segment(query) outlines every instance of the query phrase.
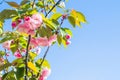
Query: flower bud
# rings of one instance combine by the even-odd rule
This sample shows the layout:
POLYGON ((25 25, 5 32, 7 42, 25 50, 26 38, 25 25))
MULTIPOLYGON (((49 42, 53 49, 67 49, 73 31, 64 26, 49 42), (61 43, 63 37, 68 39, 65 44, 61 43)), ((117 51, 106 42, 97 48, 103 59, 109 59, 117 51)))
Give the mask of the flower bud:
POLYGON ((62 19, 65 19, 69 16, 67 14, 63 14, 62 17, 62 19))
POLYGON ((71 37, 68 33, 65 37, 66 39, 70 39, 71 37))
POLYGON ((14 28, 18 25, 17 24, 14 20, 14 22, 12 22, 11 26, 12 24, 12 28, 14 28))
POLYGON ((71 44, 71 41, 67 40, 66 42, 66 46, 67 45, 71 44))
POLYGON ((22 19, 18 19, 18 23, 21 23, 22 21, 22 19))

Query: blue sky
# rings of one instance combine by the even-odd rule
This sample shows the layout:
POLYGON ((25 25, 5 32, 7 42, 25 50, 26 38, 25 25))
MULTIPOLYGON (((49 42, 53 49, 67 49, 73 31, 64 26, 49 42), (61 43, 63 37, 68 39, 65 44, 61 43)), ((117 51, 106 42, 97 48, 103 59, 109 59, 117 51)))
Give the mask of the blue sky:
MULTIPOLYGON (((51 65, 52 72, 48 79, 49 80, 120 80, 120 23, 119 25, 120 17, 120 0, 68 0, 70 1, 66 4, 67 8, 73 8, 84 13, 88 22, 88 24, 82 24, 83 28, 79 28, 73 29, 72 28, 74 37, 71 39, 72 43, 72 44, 68 46, 68 48, 59 47, 56 45, 51 47, 51 48, 47 57, 51 65)), ((67 22, 65 25, 66 26, 71 27, 67 22)), ((3 7, 4 6, 0 6, 1 7, 3 7)))

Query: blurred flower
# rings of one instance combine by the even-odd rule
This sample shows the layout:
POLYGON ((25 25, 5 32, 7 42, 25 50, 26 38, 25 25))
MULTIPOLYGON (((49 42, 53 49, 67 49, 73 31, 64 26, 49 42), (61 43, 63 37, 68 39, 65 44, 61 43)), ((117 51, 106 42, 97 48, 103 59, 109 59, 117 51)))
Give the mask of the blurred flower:
POLYGON ((62 8, 65 8, 65 2, 60 2, 59 6, 62 8))
POLYGON ((39 80, 43 80, 47 79, 48 75, 49 76, 51 72, 51 70, 46 67, 44 69, 43 67, 39 80))
POLYGON ((11 26, 12 24, 12 28, 14 28, 18 25, 17 24, 14 20, 14 22, 12 22, 11 26))
POLYGON ((67 45, 71 44, 71 41, 67 40, 66 42, 66 46, 67 45))
POLYGON ((65 37, 66 39, 70 39, 71 37, 68 33, 65 37))
POLYGON ((10 50, 10 47, 11 41, 6 41, 2 44, 3 48, 4 48, 8 50, 10 50))
POLYGON ((14 54, 15 57, 18 58, 22 58, 22 56, 20 52, 19 51, 18 49, 14 54))

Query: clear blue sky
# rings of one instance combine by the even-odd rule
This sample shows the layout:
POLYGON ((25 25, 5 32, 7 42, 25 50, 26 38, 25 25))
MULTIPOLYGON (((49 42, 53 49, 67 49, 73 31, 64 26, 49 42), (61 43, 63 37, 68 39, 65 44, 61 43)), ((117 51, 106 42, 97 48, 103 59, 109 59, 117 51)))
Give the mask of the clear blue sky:
MULTIPOLYGON (((61 47, 56 46, 51 47, 51 49, 47 57, 51 65, 52 71, 51 75, 49 76, 48 80, 120 80, 120 21, 120 0, 69 0, 69 1, 66 6, 69 8, 73 8, 84 13, 86 16, 88 23, 89 24, 82 24, 83 28, 81 28, 73 29, 73 38, 71 39, 72 43, 69 47, 65 49, 61 47)), ((70 25, 66 23, 65 25, 71 27, 70 25)))

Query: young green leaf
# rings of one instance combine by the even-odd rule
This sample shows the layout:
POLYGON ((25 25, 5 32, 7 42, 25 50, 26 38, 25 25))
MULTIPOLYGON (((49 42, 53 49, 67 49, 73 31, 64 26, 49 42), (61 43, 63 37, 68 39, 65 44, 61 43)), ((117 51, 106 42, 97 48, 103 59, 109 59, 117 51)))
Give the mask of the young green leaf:
POLYGON ((63 15, 60 13, 55 13, 50 17, 51 21, 52 19, 57 20, 63 15))
POLYGON ((68 20, 73 27, 77 26, 76 25, 75 22, 75 18, 72 16, 68 16, 68 20))
POLYGON ((19 5, 15 2, 6 2, 6 3, 15 8, 19 8, 21 6, 19 5))

